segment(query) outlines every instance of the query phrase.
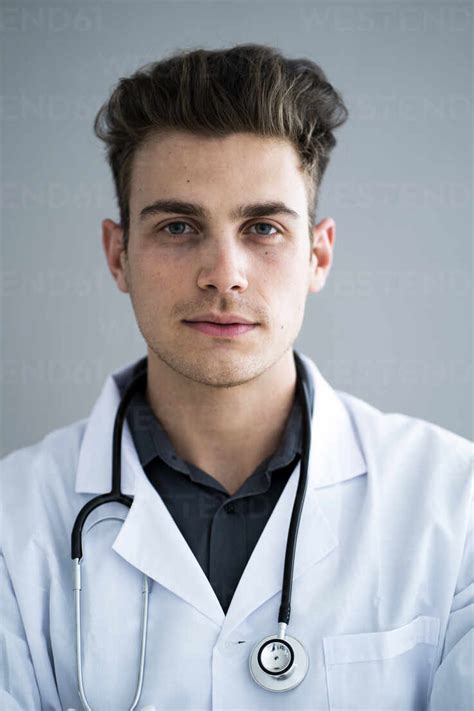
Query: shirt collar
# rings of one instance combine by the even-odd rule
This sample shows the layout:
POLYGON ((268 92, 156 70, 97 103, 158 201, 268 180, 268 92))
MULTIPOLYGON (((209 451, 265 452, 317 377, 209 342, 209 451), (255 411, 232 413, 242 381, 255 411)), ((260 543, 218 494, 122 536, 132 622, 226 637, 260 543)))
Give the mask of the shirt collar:
MULTIPOLYGON (((312 417, 311 442, 309 465, 310 486, 317 488, 341 482, 368 472, 361 444, 353 419, 354 415, 348 408, 347 399, 343 400, 339 392, 333 389, 323 376, 314 362, 302 353, 297 353, 307 367, 314 386, 314 409, 312 417)), ((138 368, 140 361, 136 361, 109 375, 85 425, 80 448, 76 480, 76 493, 103 493, 111 490, 112 437, 115 416, 120 400, 119 383, 123 380, 128 381, 134 368, 138 368)), ((135 492, 135 477, 143 473, 128 426, 125 421, 122 440, 122 492, 131 495, 135 492)), ((368 406, 359 399, 352 396, 349 403, 352 408, 359 407, 366 411, 368 406)))

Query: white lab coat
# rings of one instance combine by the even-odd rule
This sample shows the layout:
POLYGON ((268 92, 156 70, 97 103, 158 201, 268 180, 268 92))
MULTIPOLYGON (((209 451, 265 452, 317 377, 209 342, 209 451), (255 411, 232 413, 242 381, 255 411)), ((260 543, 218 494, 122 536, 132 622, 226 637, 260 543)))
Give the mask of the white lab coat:
MULTIPOLYGON (((444 711, 472 708, 473 616, 472 509, 472 447, 470 441, 426 421, 394 413, 384 413, 356 397, 331 388, 311 359, 303 355, 316 383, 308 487, 297 541, 289 634, 303 642, 311 664, 305 681, 289 692, 273 693, 260 688, 249 675, 248 658, 255 643, 276 631, 287 535, 300 467, 296 466, 248 562, 226 616, 209 582, 163 502, 141 468, 128 426, 124 428, 122 444, 123 491, 135 495, 131 510, 115 504, 99 508, 88 520, 84 537, 83 602, 84 685, 93 709, 107 711, 127 709, 134 695, 139 653, 142 573, 152 578, 145 684, 139 708, 202 710, 282 709, 444 711)), ((81 709, 76 689, 73 602, 70 551, 71 528, 79 510, 92 496, 110 489, 112 428, 120 394, 112 374, 108 377, 89 418, 54 431, 37 444, 13 452, 2 460, 2 513, 1 652, 0 709, 44 710, 81 709)))

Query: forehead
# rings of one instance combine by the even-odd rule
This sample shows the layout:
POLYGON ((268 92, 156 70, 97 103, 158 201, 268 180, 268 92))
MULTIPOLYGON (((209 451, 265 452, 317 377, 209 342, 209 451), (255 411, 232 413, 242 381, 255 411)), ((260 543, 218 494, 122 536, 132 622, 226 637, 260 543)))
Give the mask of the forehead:
POLYGON ((152 136, 137 149, 132 164, 130 203, 132 212, 138 210, 147 201, 161 197, 179 197, 185 199, 196 199, 212 204, 213 198, 231 196, 238 192, 240 197, 271 199, 292 198, 300 203, 305 194, 305 181, 298 154, 293 145, 287 140, 263 137, 248 133, 236 133, 223 137, 206 137, 191 133, 174 131, 152 136))

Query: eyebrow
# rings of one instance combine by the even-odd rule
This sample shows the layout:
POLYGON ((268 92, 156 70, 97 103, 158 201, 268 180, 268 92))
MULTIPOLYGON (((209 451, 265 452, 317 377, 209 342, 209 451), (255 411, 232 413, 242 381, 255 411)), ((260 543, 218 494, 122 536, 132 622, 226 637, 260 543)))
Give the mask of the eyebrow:
MULTIPOLYGON (((201 205, 189 202, 173 199, 160 199, 145 207, 141 210, 139 215, 140 223, 151 217, 161 213, 178 213, 205 219, 210 219, 210 213, 201 205)), ((230 212, 230 219, 235 220, 243 218, 261 217, 265 215, 284 214, 294 219, 298 219, 300 215, 281 201, 268 201, 239 206, 230 212)))

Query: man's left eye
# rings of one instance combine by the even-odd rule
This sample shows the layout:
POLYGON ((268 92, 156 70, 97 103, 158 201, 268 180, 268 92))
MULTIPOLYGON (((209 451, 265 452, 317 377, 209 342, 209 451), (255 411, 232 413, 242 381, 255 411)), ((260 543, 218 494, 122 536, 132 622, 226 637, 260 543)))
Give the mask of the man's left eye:
POLYGON ((251 227, 261 226, 268 227, 276 231, 273 233, 265 232, 267 233, 258 233, 262 236, 275 236, 280 233, 279 232, 275 226, 269 223, 261 222, 257 223, 254 223, 251 227))

